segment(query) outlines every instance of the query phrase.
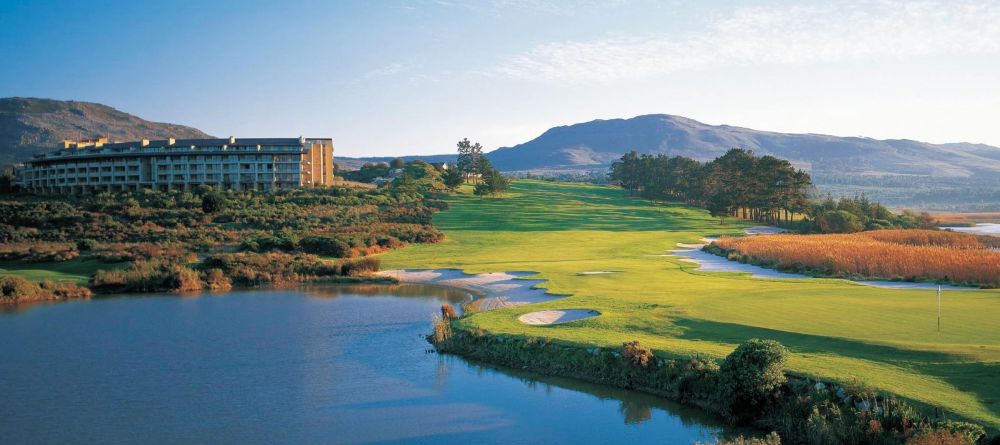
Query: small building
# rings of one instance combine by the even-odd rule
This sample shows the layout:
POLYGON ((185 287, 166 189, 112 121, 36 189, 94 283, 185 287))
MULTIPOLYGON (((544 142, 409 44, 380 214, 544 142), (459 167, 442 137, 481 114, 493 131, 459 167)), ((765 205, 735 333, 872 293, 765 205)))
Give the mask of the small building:
POLYGON ((15 185, 27 191, 44 194, 79 194, 106 191, 129 191, 147 188, 162 190, 187 190, 204 184, 223 189, 248 190, 267 190, 334 185, 332 138, 231 138, 227 139, 148 140, 109 143, 106 138, 78 141, 65 141, 63 149, 40 155, 15 167, 15 185))

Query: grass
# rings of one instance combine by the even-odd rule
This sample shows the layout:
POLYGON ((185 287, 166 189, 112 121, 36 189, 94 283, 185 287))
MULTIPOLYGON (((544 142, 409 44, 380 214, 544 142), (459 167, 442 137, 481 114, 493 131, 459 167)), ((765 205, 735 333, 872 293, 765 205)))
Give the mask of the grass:
POLYGON ((931 291, 873 288, 839 280, 761 280, 734 273, 701 273, 695 265, 660 255, 680 242, 696 242, 703 236, 739 233, 741 221, 723 227, 703 210, 677 205, 654 205, 626 197, 621 190, 581 184, 517 181, 504 199, 474 198, 468 189, 450 199, 451 209, 435 215, 435 224, 448 238, 439 244, 414 245, 382 255, 383 268, 460 268, 467 272, 534 271, 549 281, 543 285, 552 293, 572 295, 556 301, 475 314, 461 321, 463 326, 483 328, 494 333, 547 337, 565 343, 614 347, 635 339, 665 355, 723 357, 748 337, 773 338, 787 345, 793 353, 788 366, 796 374, 843 382, 858 380, 923 404, 934 405, 997 430, 1000 423, 1000 290, 945 292, 941 333, 936 332, 936 297, 931 291), (519 315, 540 309, 586 308, 601 311, 600 317, 555 326, 529 326, 516 321, 519 315), (592 270, 621 270, 614 275, 577 275, 592 270))
POLYGON ((34 262, 14 261, 0 262, 0 275, 17 275, 34 282, 50 281, 59 282, 71 282, 78 285, 86 285, 90 277, 99 269, 110 270, 124 268, 124 263, 109 264, 96 259, 81 257, 62 262, 46 262, 40 263, 34 262))

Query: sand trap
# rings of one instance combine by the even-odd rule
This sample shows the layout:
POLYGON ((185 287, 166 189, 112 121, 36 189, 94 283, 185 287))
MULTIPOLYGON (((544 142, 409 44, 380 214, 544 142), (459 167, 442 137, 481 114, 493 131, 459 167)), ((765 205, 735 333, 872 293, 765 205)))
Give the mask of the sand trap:
POLYGON ((599 275, 614 274, 622 272, 620 271, 586 271, 584 272, 580 272, 576 274, 578 275, 599 275))
POLYGON ((685 249, 699 249, 705 246, 707 244, 701 243, 676 243, 676 246, 685 249))
MULTIPOLYGON (((729 260, 723 257, 695 249, 679 250, 670 251, 684 261, 699 264, 698 271, 709 272, 734 272, 750 274, 752 278, 765 279, 813 279, 814 277, 802 274, 781 272, 776 270, 729 260)), ((875 287, 895 289, 921 289, 932 290, 937 289, 938 285, 933 283, 906 282, 898 281, 868 280, 860 281, 843 280, 862 285, 875 287)), ((977 290, 979 288, 948 285, 941 285, 942 290, 959 290, 964 291, 977 290)))
POLYGON ((523 323, 531 325, 545 325, 560 324, 578 320, 596 317, 600 315, 599 311, 584 309, 567 309, 563 310, 550 310, 534 312, 522 315, 517 319, 523 323))
POLYGON ((379 272, 378 275, 396 278, 401 282, 449 286, 467 290, 482 296, 474 301, 477 310, 486 310, 519 305, 552 301, 562 297, 558 295, 548 294, 546 290, 534 287, 547 280, 520 279, 520 277, 535 275, 535 272, 506 272, 477 274, 467 274, 459 270, 453 269, 425 270, 408 269, 404 270, 388 270, 379 272))

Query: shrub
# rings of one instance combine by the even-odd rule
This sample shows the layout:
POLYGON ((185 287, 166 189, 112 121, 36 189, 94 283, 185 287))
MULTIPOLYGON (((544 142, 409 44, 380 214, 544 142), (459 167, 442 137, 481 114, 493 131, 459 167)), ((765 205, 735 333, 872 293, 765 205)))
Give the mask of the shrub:
POLYGON ((446 320, 456 319, 459 318, 458 314, 454 308, 454 307, 449 304, 442 304, 440 308, 442 318, 446 320))
POLYGON ((851 233, 861 231, 864 227, 860 219, 853 214, 845 210, 832 210, 824 213, 817 218, 817 223, 821 231, 825 233, 851 233))
POLYGON ((94 289, 106 292, 145 292, 168 291, 190 291, 203 289, 203 285, 197 272, 181 264, 177 264, 167 260, 143 260, 133 262, 125 270, 98 270, 91 280, 91 285, 94 289))
POLYGON ((974 445, 975 443, 962 434, 957 432, 953 432, 946 429, 936 429, 919 432, 904 443, 907 445, 974 445))
POLYGON ((328 236, 312 236, 303 238, 300 242, 300 247, 303 252, 320 255, 337 257, 342 258, 351 256, 351 247, 348 243, 336 238, 328 236))
POLYGON ((346 276, 356 276, 368 274, 376 272, 380 269, 380 259, 373 257, 366 257, 341 264, 341 273, 346 276))
POLYGON ((781 441, 780 438, 776 432, 773 432, 761 438, 751 437, 752 438, 747 438, 742 435, 730 440, 721 440, 716 442, 715 445, 780 445, 781 441))
POLYGON ((452 337, 453 333, 449 319, 440 317, 436 313, 432 322, 433 332, 427 340, 434 344, 441 344, 452 337))
POLYGON ((738 347, 725 359, 720 367, 717 395, 719 406, 725 416, 735 423, 744 423, 758 418, 780 395, 780 388, 786 381, 783 369, 788 354, 786 348, 778 342, 771 340, 750 339, 738 347))
POLYGON ((59 282, 44 282, 40 284, 32 282, 18 276, 10 275, 0 277, 0 304, 17 304, 37 301, 91 298, 91 291, 85 287, 81 287, 71 283, 59 282))
POLYGON ((643 346, 637 341, 628 342, 623 344, 622 357, 627 361, 633 365, 641 368, 645 368, 649 366, 651 362, 655 363, 655 359, 652 351, 648 348, 643 346))
POLYGON ((204 273, 203 280, 207 288, 213 290, 226 290, 231 289, 232 285, 231 281, 224 273, 221 269, 213 268, 208 270, 204 273))

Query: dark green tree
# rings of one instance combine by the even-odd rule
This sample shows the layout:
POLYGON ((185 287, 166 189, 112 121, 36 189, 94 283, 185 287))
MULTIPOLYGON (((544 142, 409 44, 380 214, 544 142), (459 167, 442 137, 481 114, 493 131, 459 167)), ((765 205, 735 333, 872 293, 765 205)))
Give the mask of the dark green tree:
POLYGON ((449 190, 454 191, 466 181, 461 171, 457 168, 454 166, 443 171, 442 178, 444 184, 449 190))

